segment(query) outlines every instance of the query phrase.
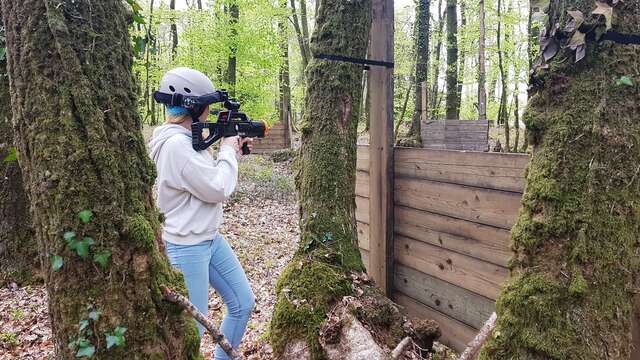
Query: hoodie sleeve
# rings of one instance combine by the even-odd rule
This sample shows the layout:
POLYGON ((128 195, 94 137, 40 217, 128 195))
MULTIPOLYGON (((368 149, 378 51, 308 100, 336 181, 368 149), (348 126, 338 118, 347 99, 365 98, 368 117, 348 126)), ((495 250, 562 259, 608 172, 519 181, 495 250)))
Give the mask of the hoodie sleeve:
POLYGON ((228 199, 235 189, 237 183, 238 173, 238 164, 233 147, 226 145, 219 150, 217 163, 207 161, 200 156, 193 156, 188 158, 181 174, 183 189, 189 192, 201 200, 208 203, 219 203, 228 199))

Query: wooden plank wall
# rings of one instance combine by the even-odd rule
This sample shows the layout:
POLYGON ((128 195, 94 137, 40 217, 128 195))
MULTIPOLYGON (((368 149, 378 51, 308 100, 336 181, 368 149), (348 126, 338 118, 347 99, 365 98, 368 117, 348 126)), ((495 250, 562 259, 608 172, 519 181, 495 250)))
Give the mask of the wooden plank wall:
POLYGON ((270 128, 266 137, 262 139, 258 138, 254 139, 254 148, 253 153, 260 154, 267 154, 277 150, 286 149, 291 147, 291 137, 289 133, 289 129, 284 123, 280 122, 275 124, 270 128))
POLYGON ((444 120, 440 121, 431 121, 427 122, 422 125, 422 139, 424 147, 430 149, 453 150, 484 151, 488 151, 488 121, 452 120, 444 120))
MULTIPOLYGON (((527 155, 403 148, 395 148, 395 202, 394 249, 395 253, 394 298, 410 316, 436 319, 443 329, 443 342, 458 350, 462 350, 494 310, 494 303, 502 284, 508 276, 507 263, 510 256, 510 230, 516 219, 525 182, 524 173, 529 159, 527 155)), ((367 266, 369 257, 368 146, 359 146, 358 153, 356 191, 356 213, 360 250, 367 266)))

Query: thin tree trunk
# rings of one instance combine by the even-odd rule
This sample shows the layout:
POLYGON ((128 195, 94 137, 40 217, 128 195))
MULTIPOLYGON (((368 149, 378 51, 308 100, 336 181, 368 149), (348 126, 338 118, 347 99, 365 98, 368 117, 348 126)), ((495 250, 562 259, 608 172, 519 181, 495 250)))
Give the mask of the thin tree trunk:
MULTIPOLYGON (((534 140, 534 149, 527 173, 527 184, 518 219, 512 231, 511 279, 506 282, 496 303, 497 331, 483 348, 480 359, 609 359, 613 360, 630 359, 633 310, 640 265, 638 261, 638 230, 640 226, 640 148, 636 145, 640 134, 640 86, 616 86, 615 79, 622 74, 629 74, 637 85, 640 47, 620 44, 588 42, 586 56, 578 65, 571 60, 576 54, 564 45, 543 73, 539 70, 533 75, 545 77, 531 84, 525 120, 534 140)), ((618 2, 614 9, 616 31, 627 34, 640 33, 640 9, 635 1, 618 2)), ((574 9, 588 15, 593 9, 593 2, 586 0, 551 0, 548 23, 565 30, 569 17, 565 9, 574 9)), ((596 26, 604 31, 604 19, 596 26)))
POLYGON ((308 41, 304 34, 300 24, 296 8, 295 0, 290 0, 290 4, 292 9, 292 22, 296 33, 301 55, 302 59, 302 78, 305 78, 304 74, 310 60, 310 49, 308 45, 308 41))
MULTIPOLYGON (((0 265, 0 285, 9 280, 21 283, 29 283, 37 277, 41 276, 41 268, 37 244, 33 229, 31 229, 31 219, 28 209, 28 200, 23 186, 22 175, 18 161, 9 159, 15 148, 11 121, 12 117, 10 103, 9 80, 6 70, 6 57, 0 61, 0 265)), ((4 40, 0 46, 5 47, 4 40)))
POLYGON ((458 28, 457 15, 457 0, 447 0, 446 16, 447 26, 447 61, 446 82, 447 86, 446 107, 446 119, 453 120, 458 120, 458 110, 460 105, 459 102, 457 90, 458 84, 458 72, 457 68, 458 64, 458 53, 457 32, 458 28))
POLYGON ((486 90, 486 68, 485 49, 486 41, 485 36, 486 32, 485 23, 485 17, 484 0, 479 0, 479 30, 478 63, 478 119, 481 121, 486 121, 487 119, 486 109, 487 105, 486 103, 487 99, 486 90))
POLYGON ((415 36, 415 49, 416 53, 415 74, 415 91, 414 112, 412 117, 411 126, 407 138, 412 145, 420 148, 422 144, 421 127, 421 123, 427 121, 428 98, 428 82, 429 48, 429 32, 430 4, 430 0, 419 0, 417 3, 416 13, 415 36))
POLYGON ((186 293, 181 274, 173 270, 156 243, 160 228, 159 215, 153 201, 152 188, 155 178, 155 170, 148 156, 140 129, 141 120, 137 111, 136 86, 131 72, 132 50, 127 29, 130 13, 121 0, 104 0, 97 2, 43 0, 1 0, 5 25, 15 141, 19 153, 25 188, 29 195, 34 227, 44 255, 50 317, 56 359, 75 359, 79 344, 69 344, 81 336, 92 345, 100 359, 199 358, 199 339, 194 321, 163 300, 159 285, 163 284, 186 293), (114 332, 118 326, 125 328, 126 346, 106 348, 105 334, 114 332), (88 320, 91 309, 100 312, 99 320, 88 320), (106 256, 104 267, 93 260, 96 255, 106 256), (96 41, 86 33, 96 33, 109 41, 96 41), (91 211, 94 216, 80 220, 81 211, 91 211), (85 319, 91 325, 81 331, 78 324, 85 319), (81 257, 83 247, 87 251, 86 258, 81 257), (57 272, 51 265, 61 265, 57 272))
POLYGON ((176 58, 177 53, 178 43, 178 34, 176 20, 175 8, 175 4, 176 0, 170 0, 170 5, 169 5, 171 12, 172 10, 171 17, 171 23, 170 27, 171 33, 172 45, 171 50, 172 60, 176 58))
MULTIPOLYGON (((361 84, 363 73, 358 66, 337 66, 332 62, 313 59, 308 66, 304 116, 301 129, 302 139, 296 181, 299 195, 301 236, 299 248, 278 280, 277 292, 278 297, 271 323, 270 335, 276 357, 293 358, 307 358, 304 354, 284 356, 294 347, 299 346, 315 360, 324 356, 318 340, 319 328, 335 301, 354 292, 344 274, 350 271, 364 269, 357 244, 354 195, 358 106, 362 92, 361 84), (296 306, 297 299, 304 299, 304 305, 296 306)), ((350 57, 363 58, 366 54, 371 18, 371 0, 340 1, 336 0, 323 0, 311 43, 318 52, 343 54, 350 57)))
POLYGON ((231 29, 231 37, 230 54, 228 59, 227 76, 227 83, 230 88, 230 95, 236 97, 237 69, 237 40, 238 42, 237 34, 238 36, 237 27, 239 19, 239 7, 237 2, 233 0, 229 6, 229 13, 230 19, 229 21, 231 29))
MULTIPOLYGON (((459 55, 458 76, 457 91, 458 101, 457 114, 456 118, 460 119, 460 113, 462 102, 463 85, 465 80, 466 56, 466 46, 462 46, 459 55)), ((466 8, 464 0, 460 0, 461 26, 461 32, 465 31, 466 23, 466 8)))
POLYGON ((432 100, 431 102, 433 107, 432 108, 431 118, 435 120, 438 116, 438 111, 440 102, 439 97, 439 88, 438 84, 440 73, 440 65, 442 46, 444 23, 446 16, 446 10, 444 13, 442 10, 442 0, 439 0, 438 5, 438 14, 439 18, 438 23, 438 30, 436 35, 438 38, 435 48, 435 60, 432 65, 432 70, 433 78, 431 96, 428 98, 432 100))

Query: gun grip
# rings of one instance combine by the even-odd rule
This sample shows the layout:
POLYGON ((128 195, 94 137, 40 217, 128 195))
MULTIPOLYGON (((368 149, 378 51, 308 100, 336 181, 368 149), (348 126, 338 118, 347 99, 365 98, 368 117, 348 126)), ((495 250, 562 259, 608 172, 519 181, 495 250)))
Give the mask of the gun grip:
POLYGON ((242 147, 242 153, 243 155, 247 155, 250 154, 250 150, 247 143, 244 143, 242 147))

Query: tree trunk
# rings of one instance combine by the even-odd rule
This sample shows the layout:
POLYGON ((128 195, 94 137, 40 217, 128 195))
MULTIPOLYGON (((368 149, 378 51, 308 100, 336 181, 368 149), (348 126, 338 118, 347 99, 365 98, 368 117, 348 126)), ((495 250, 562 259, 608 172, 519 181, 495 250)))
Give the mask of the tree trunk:
POLYGON ((444 13, 442 10, 442 0, 439 0, 438 5, 438 14, 439 18, 438 23, 438 31, 436 35, 438 39, 436 44, 434 53, 435 57, 435 60, 432 65, 433 80, 432 85, 431 96, 428 98, 431 99, 432 109, 431 118, 435 120, 438 116, 438 108, 440 103, 439 99, 438 90, 439 89, 438 84, 440 73, 440 64, 442 45, 442 37, 444 26, 444 22, 446 18, 446 10, 444 13))
POLYGON ((172 56, 172 60, 176 58, 177 53, 178 43, 178 34, 176 21, 175 6, 175 1, 177 0, 170 0, 170 10, 172 11, 171 16, 171 24, 170 26, 172 43, 171 52, 172 56))
POLYGON ((458 72, 457 68, 458 64, 458 55, 457 32, 458 23, 457 22, 457 7, 456 9, 457 0, 447 0, 446 14, 447 22, 447 60, 446 83, 447 88, 446 105, 446 119, 453 120, 458 120, 458 110, 460 105, 457 92, 458 80, 458 72))
POLYGON ((153 202, 152 191, 155 174, 141 134, 141 120, 137 112, 136 87, 131 70, 132 54, 127 28, 131 21, 128 6, 120 0, 105 0, 97 2, 44 0, 1 0, 6 29, 13 123, 25 187, 29 195, 34 227, 44 257, 50 316, 57 359, 75 359, 81 342, 85 351, 92 345, 100 359, 199 358, 199 339, 194 321, 186 316, 175 306, 162 301, 159 285, 164 284, 185 293, 182 276, 172 269, 156 243, 160 225, 160 216, 153 202), (125 327, 125 345, 106 348, 105 333, 121 333, 125 327), (88 319, 92 310, 101 312, 98 321, 88 319), (91 325, 80 331, 78 324, 84 319, 91 325), (88 33, 101 34, 99 38, 89 37, 88 33))
MULTIPOLYGON (((284 125, 285 135, 285 142, 289 147, 291 143, 290 135, 291 125, 291 96, 290 77, 289 56, 288 27, 286 22, 286 18, 282 18, 278 25, 281 38, 280 49, 283 60, 279 72, 279 120, 284 125)), ((286 11, 287 7, 287 3, 286 0, 280 0, 280 5, 282 9, 286 11)))
MULTIPOLYGON (((271 340, 276 356, 285 356, 302 342, 307 355, 289 355, 293 358, 309 357, 316 359, 324 357, 318 338, 319 329, 332 305, 353 291, 350 282, 345 275, 350 271, 360 271, 364 269, 359 253, 355 223, 355 203, 354 198, 358 109, 361 93, 362 68, 348 64, 312 59, 307 70, 307 87, 304 116, 302 122, 302 143, 297 165, 296 185, 299 193, 301 237, 299 248, 278 281, 276 289, 278 296, 270 328, 271 340)), ((360 59, 365 56, 371 19, 371 0, 340 1, 336 0, 323 0, 311 41, 313 53, 342 54, 360 59)))
POLYGON ((507 82, 504 61, 503 49, 504 43, 502 37, 502 0, 497 0, 497 14, 498 18, 497 31, 497 42, 498 58, 499 74, 501 82, 501 92, 497 123, 504 125, 505 137, 505 150, 507 153, 510 149, 510 139, 509 118, 507 107, 507 82))
POLYGON ((238 34, 237 27, 239 19, 239 7, 237 2, 233 0, 228 7, 230 19, 229 21, 231 29, 230 54, 228 59, 227 76, 227 83, 229 86, 229 92, 232 97, 236 97, 237 69, 237 48, 238 34))
MULTIPOLYGON (((459 57, 457 91, 458 102, 457 113, 456 118, 460 119, 460 113, 462 102, 462 96, 466 65, 466 47, 463 43, 462 49, 461 47, 459 57)), ((460 0, 461 30, 459 32, 464 33, 466 25, 466 9, 465 5, 464 0, 460 0)))
POLYGON ((415 42, 416 59, 415 72, 415 92, 414 111, 409 132, 406 137, 412 145, 418 147, 422 147, 421 127, 421 123, 427 121, 428 98, 428 81, 429 47, 429 32, 430 0, 419 0, 416 7, 415 42))
POLYGON ((478 119, 481 121, 486 121, 487 119, 486 109, 487 105, 486 84, 486 70, 485 47, 486 41, 485 36, 486 32, 485 23, 485 17, 484 0, 479 0, 479 35, 478 58, 478 119))
MULTIPOLYGON (((527 172, 527 185, 518 220, 512 231, 512 248, 515 253, 511 263, 511 278, 504 287, 496 305, 498 320, 496 329, 481 353, 480 359, 630 359, 631 325, 639 270, 637 237, 640 226, 640 149, 637 144, 640 136, 640 90, 637 70, 640 64, 640 47, 609 42, 600 44, 588 40, 586 57, 577 64, 573 62, 574 54, 563 42, 559 54, 550 60, 549 69, 535 69, 524 120, 534 140, 533 156, 527 172), (615 85, 622 73, 632 77, 636 86, 615 85)), ((615 31, 627 34, 640 33, 640 9, 635 1, 618 2, 613 9, 615 31)), ((564 30, 569 17, 565 9, 575 9, 589 15, 594 7, 592 0, 554 0, 550 2, 549 23, 564 30)), ((599 19, 596 32, 605 30, 604 19, 599 19)), ((573 35, 569 34, 560 41, 568 41, 573 35)))
MULTIPOLYGON (((6 71, 6 57, 0 60, 0 265, 0 285, 9 280, 21 283, 29 283, 39 275, 41 269, 38 251, 38 245, 31 226, 31 220, 28 210, 28 200, 23 186, 21 170, 17 160, 9 158, 15 149, 11 121, 9 82, 6 71)), ((5 47, 4 40, 1 45, 5 47)))

